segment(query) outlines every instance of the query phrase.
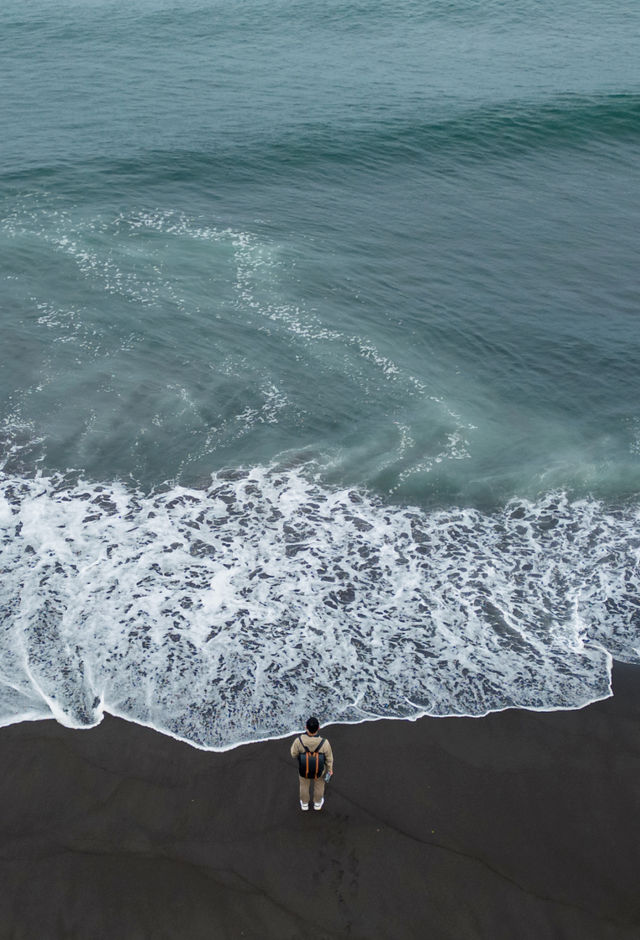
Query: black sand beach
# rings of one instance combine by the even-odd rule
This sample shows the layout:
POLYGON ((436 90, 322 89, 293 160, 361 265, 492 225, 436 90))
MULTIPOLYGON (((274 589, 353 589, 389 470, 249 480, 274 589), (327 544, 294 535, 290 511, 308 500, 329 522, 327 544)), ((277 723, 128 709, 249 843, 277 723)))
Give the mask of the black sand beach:
POLYGON ((424 719, 417 722, 384 721, 326 729, 336 756, 336 772, 322 813, 302 813, 298 808, 296 771, 288 756, 289 741, 252 745, 221 754, 202 752, 151 731, 108 716, 97 729, 75 733, 47 720, 0 730, 2 806, 0 933, 3 938, 142 938, 286 938, 313 937, 529 940, 640 938, 640 669, 620 665, 614 670, 614 698, 579 711, 538 714, 513 710, 481 719, 424 719), (377 772, 363 778, 360 769, 365 759, 376 763, 377 772))

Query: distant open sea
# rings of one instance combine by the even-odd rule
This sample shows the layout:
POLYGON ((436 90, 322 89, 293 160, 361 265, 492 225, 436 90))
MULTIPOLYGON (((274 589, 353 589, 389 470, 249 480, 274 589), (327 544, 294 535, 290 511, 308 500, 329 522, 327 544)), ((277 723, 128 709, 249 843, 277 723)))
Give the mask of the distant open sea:
POLYGON ((635 0, 143 0, 3 0, 0 12, 0 725, 53 716, 72 728, 95 725, 105 711, 210 749, 288 734, 314 711, 324 723, 453 714, 476 715, 514 706, 536 709, 576 708, 609 694, 611 658, 640 663, 640 5, 635 0))

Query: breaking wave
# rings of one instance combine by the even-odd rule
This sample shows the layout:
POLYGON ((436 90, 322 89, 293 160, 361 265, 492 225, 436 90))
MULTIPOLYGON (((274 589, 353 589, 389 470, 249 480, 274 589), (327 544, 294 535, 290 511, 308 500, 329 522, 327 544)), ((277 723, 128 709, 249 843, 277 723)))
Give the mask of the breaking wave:
POLYGON ((271 466, 217 473, 206 490, 171 487, 146 495, 116 483, 101 485, 59 475, 32 479, 0 476, 0 684, 0 723, 53 716, 72 728, 93 726, 107 711, 209 749, 222 749, 291 732, 308 712, 319 712, 325 722, 356 722, 371 718, 483 714, 512 706, 540 709, 573 708, 610 694, 610 659, 640 660, 640 603, 636 588, 640 551, 638 507, 612 510, 592 499, 576 501, 558 492, 531 502, 516 498, 491 515, 472 509, 423 510, 386 505, 365 490, 328 488, 309 466, 271 466))

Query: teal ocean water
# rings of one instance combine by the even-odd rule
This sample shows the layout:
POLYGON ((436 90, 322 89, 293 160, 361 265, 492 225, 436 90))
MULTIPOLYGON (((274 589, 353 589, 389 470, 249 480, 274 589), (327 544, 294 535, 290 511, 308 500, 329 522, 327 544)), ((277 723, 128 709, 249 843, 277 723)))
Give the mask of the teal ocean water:
POLYGON ((288 734, 311 711, 327 722, 456 714, 478 715, 505 707, 574 708, 609 694, 611 658, 640 662, 640 264, 640 67, 637 54, 640 8, 636 2, 581 0, 389 0, 313 3, 303 0, 4 0, 0 14, 2 142, 0 146, 0 724, 53 716, 73 728, 94 725, 106 710, 208 748, 288 734))

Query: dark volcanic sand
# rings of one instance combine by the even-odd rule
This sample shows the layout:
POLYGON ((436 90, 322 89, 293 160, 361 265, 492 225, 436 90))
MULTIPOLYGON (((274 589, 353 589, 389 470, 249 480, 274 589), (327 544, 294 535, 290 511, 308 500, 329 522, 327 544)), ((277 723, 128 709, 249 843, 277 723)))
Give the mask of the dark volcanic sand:
POLYGON ((83 732, 66 730, 52 721, 21 724, 0 730, 2 831, 0 853, 0 937, 39 940, 54 938, 180 938, 286 938, 314 937, 527 940, 640 937, 640 669, 623 665, 614 671, 614 698, 579 711, 551 713, 510 711, 480 719, 423 719, 417 722, 385 721, 327 728, 336 756, 336 772, 322 813, 302 813, 298 808, 296 772, 284 741, 247 746, 222 754, 202 752, 141 727, 108 716, 98 728, 83 732), (375 773, 363 779, 360 770, 365 754, 378 765, 375 773))

